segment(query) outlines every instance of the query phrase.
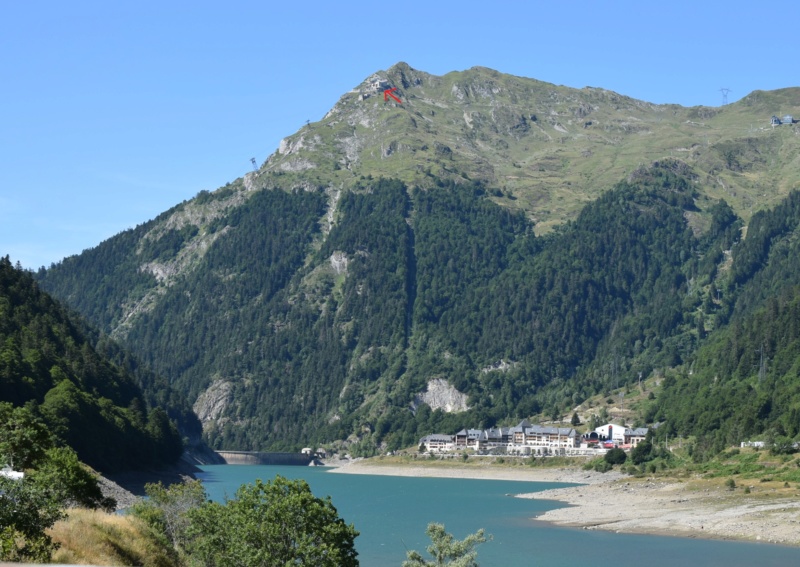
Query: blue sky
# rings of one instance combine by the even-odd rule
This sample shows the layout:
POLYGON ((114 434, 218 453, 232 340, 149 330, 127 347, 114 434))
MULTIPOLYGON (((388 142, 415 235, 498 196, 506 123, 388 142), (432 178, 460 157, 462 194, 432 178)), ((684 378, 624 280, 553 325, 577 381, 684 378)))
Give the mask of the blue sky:
POLYGON ((401 61, 435 75, 478 65, 571 87, 596 86, 653 102, 720 105, 722 87, 731 88, 730 103, 754 90, 797 86, 796 59, 800 46, 794 24, 797 13, 795 3, 771 1, 684 2, 570 1, 421 2, 414 0, 373 0, 369 2, 247 2, 56 1, 5 2, 0 15, 0 253, 33 269, 79 252, 124 229, 139 224, 204 189, 212 190, 248 172, 252 156, 262 163, 282 139, 310 120, 319 120, 341 95, 371 74, 401 61))

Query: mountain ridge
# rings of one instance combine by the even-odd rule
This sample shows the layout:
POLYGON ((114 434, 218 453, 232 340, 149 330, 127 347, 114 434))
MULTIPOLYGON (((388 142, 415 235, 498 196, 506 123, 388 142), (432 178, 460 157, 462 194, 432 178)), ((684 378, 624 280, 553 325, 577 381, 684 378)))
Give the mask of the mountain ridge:
MULTIPOLYGON (((501 205, 524 209, 538 225, 537 233, 575 217, 582 204, 598 195, 591 187, 609 187, 637 167, 668 156, 699 163, 712 177, 703 181, 704 191, 713 199, 725 198, 742 215, 748 218, 757 192, 756 181, 732 174, 718 153, 740 151, 739 146, 718 148, 714 145, 752 131, 755 140, 777 133, 768 125, 771 114, 800 113, 800 88, 791 88, 773 92, 755 91, 735 103, 721 107, 683 107, 672 104, 652 104, 599 88, 574 89, 525 78, 510 76, 482 67, 436 76, 420 72, 401 62, 387 70, 375 73, 343 96, 321 121, 312 123, 282 141, 279 149, 269 157, 257 176, 248 173, 252 186, 291 186, 296 169, 307 174, 323 167, 340 168, 317 176, 321 182, 346 187, 362 174, 360 168, 403 180, 411 185, 430 186, 426 171, 442 179, 481 180, 513 195, 516 200, 496 196, 501 205), (397 87, 404 103, 384 102, 381 91, 370 84, 376 79, 397 87), (572 193, 574 201, 549 208, 555 190, 560 195, 572 193), (438 147, 425 130, 435 121, 438 147), (341 144, 338 161, 329 148, 341 144), (412 154, 414 159, 404 162, 402 154, 412 154), (569 176, 562 175, 566 168, 575 169, 569 176), (437 112, 447 114, 444 124, 437 112), (353 132, 344 132, 344 121, 353 132)), ((790 159, 788 181, 800 180, 800 163, 790 159)), ((774 203, 789 192, 784 185, 778 193, 757 199, 763 203, 774 203)), ((797 140, 789 138, 787 152, 797 155, 797 140)))

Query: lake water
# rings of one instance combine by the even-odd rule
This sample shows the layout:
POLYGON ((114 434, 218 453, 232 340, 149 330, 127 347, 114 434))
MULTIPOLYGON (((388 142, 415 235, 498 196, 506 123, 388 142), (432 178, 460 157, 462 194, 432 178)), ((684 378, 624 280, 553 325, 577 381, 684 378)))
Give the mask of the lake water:
POLYGON ((445 524, 448 531, 460 539, 482 527, 494 538, 478 547, 478 561, 482 567, 526 567, 533 566, 562 567, 679 567, 695 565, 706 567, 758 567, 800 565, 800 549, 773 545, 626 534, 554 527, 532 519, 546 510, 556 507, 557 503, 515 498, 509 495, 559 487, 565 484, 483 480, 397 477, 327 473, 325 468, 305 467, 213 465, 201 467, 204 472, 200 475, 211 498, 215 500, 233 497, 238 487, 259 478, 266 481, 278 474, 290 479, 305 478, 316 497, 330 496, 341 517, 361 532, 355 543, 363 567, 401 566, 407 549, 415 549, 423 553, 429 541, 424 532, 428 523, 433 521, 445 524))

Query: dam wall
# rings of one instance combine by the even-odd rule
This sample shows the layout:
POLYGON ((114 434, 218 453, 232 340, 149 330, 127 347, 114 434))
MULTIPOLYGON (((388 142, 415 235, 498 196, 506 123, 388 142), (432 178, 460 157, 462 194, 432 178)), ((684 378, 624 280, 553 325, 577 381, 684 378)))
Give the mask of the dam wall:
POLYGON ((315 456, 299 453, 258 452, 242 451, 216 451, 217 455, 223 459, 227 465, 281 465, 304 466, 310 465, 315 456))

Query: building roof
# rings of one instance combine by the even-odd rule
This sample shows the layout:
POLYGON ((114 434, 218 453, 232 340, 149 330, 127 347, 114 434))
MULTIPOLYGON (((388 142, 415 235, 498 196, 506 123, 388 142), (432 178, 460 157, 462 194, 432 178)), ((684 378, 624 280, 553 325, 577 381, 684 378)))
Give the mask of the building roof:
POLYGON ((577 432, 572 428, 567 428, 549 427, 538 425, 532 425, 525 429, 525 434, 542 434, 566 436, 566 437, 575 436, 577 432))
POLYGON ((531 423, 524 419, 520 422, 520 423, 513 427, 509 428, 509 434, 519 433, 524 431, 526 427, 531 427, 531 423))
POLYGON ((420 440, 420 444, 427 442, 453 442, 453 436, 444 434, 431 434, 424 437, 420 440))
POLYGON ((648 428, 637 428, 633 429, 630 429, 625 432, 627 435, 636 436, 646 436, 648 432, 648 428))

